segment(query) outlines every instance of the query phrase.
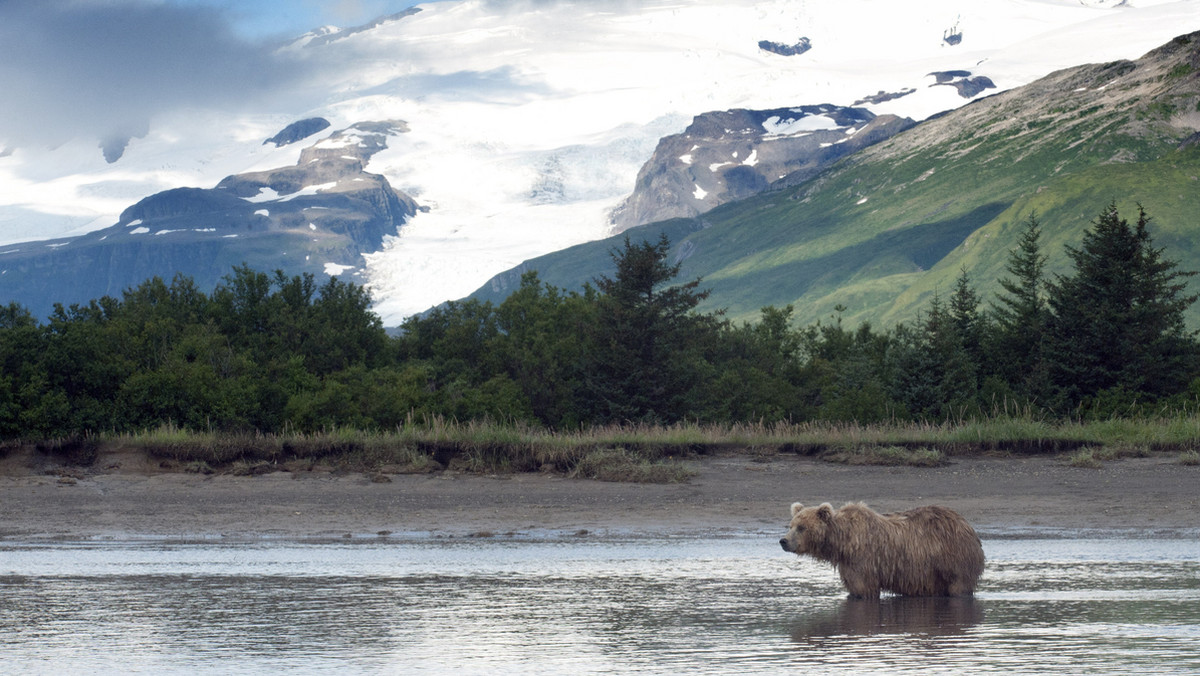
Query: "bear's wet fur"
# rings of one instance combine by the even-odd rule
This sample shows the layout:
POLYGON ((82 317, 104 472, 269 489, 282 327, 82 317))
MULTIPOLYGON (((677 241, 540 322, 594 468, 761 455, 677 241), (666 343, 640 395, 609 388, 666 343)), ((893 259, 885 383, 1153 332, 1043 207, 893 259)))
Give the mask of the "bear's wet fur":
POLYGON ((878 598, 882 591, 909 596, 968 596, 973 594, 984 567, 984 553, 978 536, 965 519, 953 510, 939 506, 925 506, 898 513, 880 514, 860 502, 847 504, 836 510, 828 503, 808 508, 799 503, 792 504, 790 529, 780 543, 784 550, 830 563, 836 567, 849 594, 854 597, 878 598))

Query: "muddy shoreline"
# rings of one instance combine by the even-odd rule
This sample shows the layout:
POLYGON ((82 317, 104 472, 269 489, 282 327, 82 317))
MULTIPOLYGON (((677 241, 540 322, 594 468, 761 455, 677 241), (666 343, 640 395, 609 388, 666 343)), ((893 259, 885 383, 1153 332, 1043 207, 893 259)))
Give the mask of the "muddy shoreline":
POLYGON ((697 475, 685 484, 629 484, 570 479, 544 474, 482 476, 445 472, 416 475, 343 474, 327 471, 274 472, 258 476, 206 475, 165 471, 150 460, 131 456, 101 458, 89 468, 48 467, 30 457, 11 456, 0 460, 0 540, 15 541, 164 538, 281 539, 293 540, 428 537, 662 537, 782 532, 791 502, 840 504, 861 499, 882 512, 935 503, 958 509, 985 537, 1016 537, 1041 534, 1194 537, 1200 532, 1200 468, 1181 465, 1173 453, 1115 460, 1098 469, 1069 467, 1063 455, 1027 457, 955 457, 948 466, 928 468, 848 466, 788 455, 757 457, 733 454, 688 460, 697 475))

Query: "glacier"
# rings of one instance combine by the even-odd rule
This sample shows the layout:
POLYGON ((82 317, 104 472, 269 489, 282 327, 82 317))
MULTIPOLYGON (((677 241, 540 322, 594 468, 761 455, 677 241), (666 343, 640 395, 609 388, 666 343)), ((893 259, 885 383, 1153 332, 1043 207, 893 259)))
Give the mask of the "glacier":
POLYGON ((294 165, 303 148, 364 120, 404 120, 409 132, 388 137, 388 147, 372 156, 367 167, 425 207, 362 263, 377 311, 388 326, 446 300, 465 297, 497 273, 536 256, 613 234, 608 214, 631 192, 638 171, 662 137, 681 132, 698 113, 736 108, 771 109, 812 104, 859 105, 878 115, 889 113, 918 120, 1074 65, 1136 57, 1177 35, 1200 28, 1200 0, 994 0, 972 4, 951 0, 906 3, 871 0, 515 0, 445 0, 353 28, 324 27, 278 48, 278 55, 307 74, 251 110, 194 107, 163 112, 109 164, 97 138, 77 138, 54 147, 12 145, 0 128, 0 245, 76 235, 113 225, 124 208, 155 192, 186 186, 211 187, 227 176, 294 165), (320 117, 332 125, 303 142, 276 147, 263 141, 297 120, 320 117), (985 77, 996 85, 968 99, 933 75, 954 70, 985 77), (759 48, 761 40, 791 45, 805 37, 811 49, 789 57, 759 48), (951 26, 963 37, 953 46, 942 39, 951 26))

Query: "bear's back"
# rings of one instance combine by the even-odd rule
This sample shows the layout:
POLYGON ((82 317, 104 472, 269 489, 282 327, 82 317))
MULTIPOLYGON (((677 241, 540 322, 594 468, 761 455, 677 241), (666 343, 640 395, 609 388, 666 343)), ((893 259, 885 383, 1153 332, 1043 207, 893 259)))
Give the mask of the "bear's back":
POLYGON ((958 595, 971 593, 984 568, 985 558, 980 539, 968 522, 954 510, 936 505, 929 505, 906 511, 881 515, 897 529, 906 545, 902 548, 908 560, 901 568, 897 579, 889 580, 890 584, 883 586, 899 593, 919 595, 958 595))

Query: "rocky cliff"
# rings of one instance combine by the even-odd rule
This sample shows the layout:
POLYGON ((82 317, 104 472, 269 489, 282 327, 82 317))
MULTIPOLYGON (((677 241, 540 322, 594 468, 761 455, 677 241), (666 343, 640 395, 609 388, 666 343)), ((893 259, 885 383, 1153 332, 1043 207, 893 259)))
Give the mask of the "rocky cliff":
MULTIPOLYGON (((1142 205, 1153 218, 1150 228, 1155 244, 1184 271, 1200 269, 1200 74, 1200 31, 1178 37, 1139 58, 1069 68, 935 117, 832 165, 805 182, 725 204, 699 217, 680 218, 633 228, 620 236, 582 245, 525 262, 482 287, 473 297, 499 302, 512 290, 519 272, 537 271, 543 282, 573 291, 597 276, 612 274, 611 250, 627 235, 635 242, 667 235, 673 244, 670 261, 681 263, 680 280, 702 278, 711 294, 701 309, 721 309, 733 320, 754 320, 763 306, 793 306, 796 323, 807 324, 837 316, 849 326, 865 320, 879 327, 913 319, 939 294, 944 298, 965 270, 985 304, 1000 290, 999 280, 1012 275, 1006 268, 1031 213, 1042 225, 1040 244, 1048 276, 1071 269, 1066 253, 1108 203, 1117 204, 1125 218, 1142 205)), ((1190 327, 1200 327, 1200 305, 1193 304, 1186 315, 1190 327)), ((962 72, 946 74, 947 84, 975 76, 962 72)), ((662 152, 661 165, 681 149, 677 146, 662 152)), ((716 174, 692 156, 692 165, 716 174)))
POLYGON ((611 219, 615 233, 635 226, 676 217, 694 217, 724 203, 743 199, 772 187, 792 186, 810 178, 836 160, 883 140, 914 125, 914 120, 889 115, 877 116, 866 109, 825 104, 770 110, 732 110, 700 114, 683 133, 662 138, 650 160, 641 169, 632 195, 613 211, 611 219))
MULTIPOLYGON (((0 250, 0 301, 22 303, 38 316, 46 316, 55 303, 81 303, 106 295, 117 295, 151 277, 172 278, 176 273, 190 276, 203 288, 211 288, 240 263, 266 271, 280 269, 289 274, 311 273, 318 276, 358 274, 362 254, 379 250, 385 239, 420 209, 412 198, 393 189, 384 177, 363 170, 372 155, 387 147, 388 136, 408 131, 402 121, 362 122, 333 133, 303 149, 297 165, 227 177, 214 188, 177 188, 152 195, 125 209, 115 225, 77 238, 15 244, 0 250)), ((291 126, 279 138, 286 139, 299 132, 291 126)))

